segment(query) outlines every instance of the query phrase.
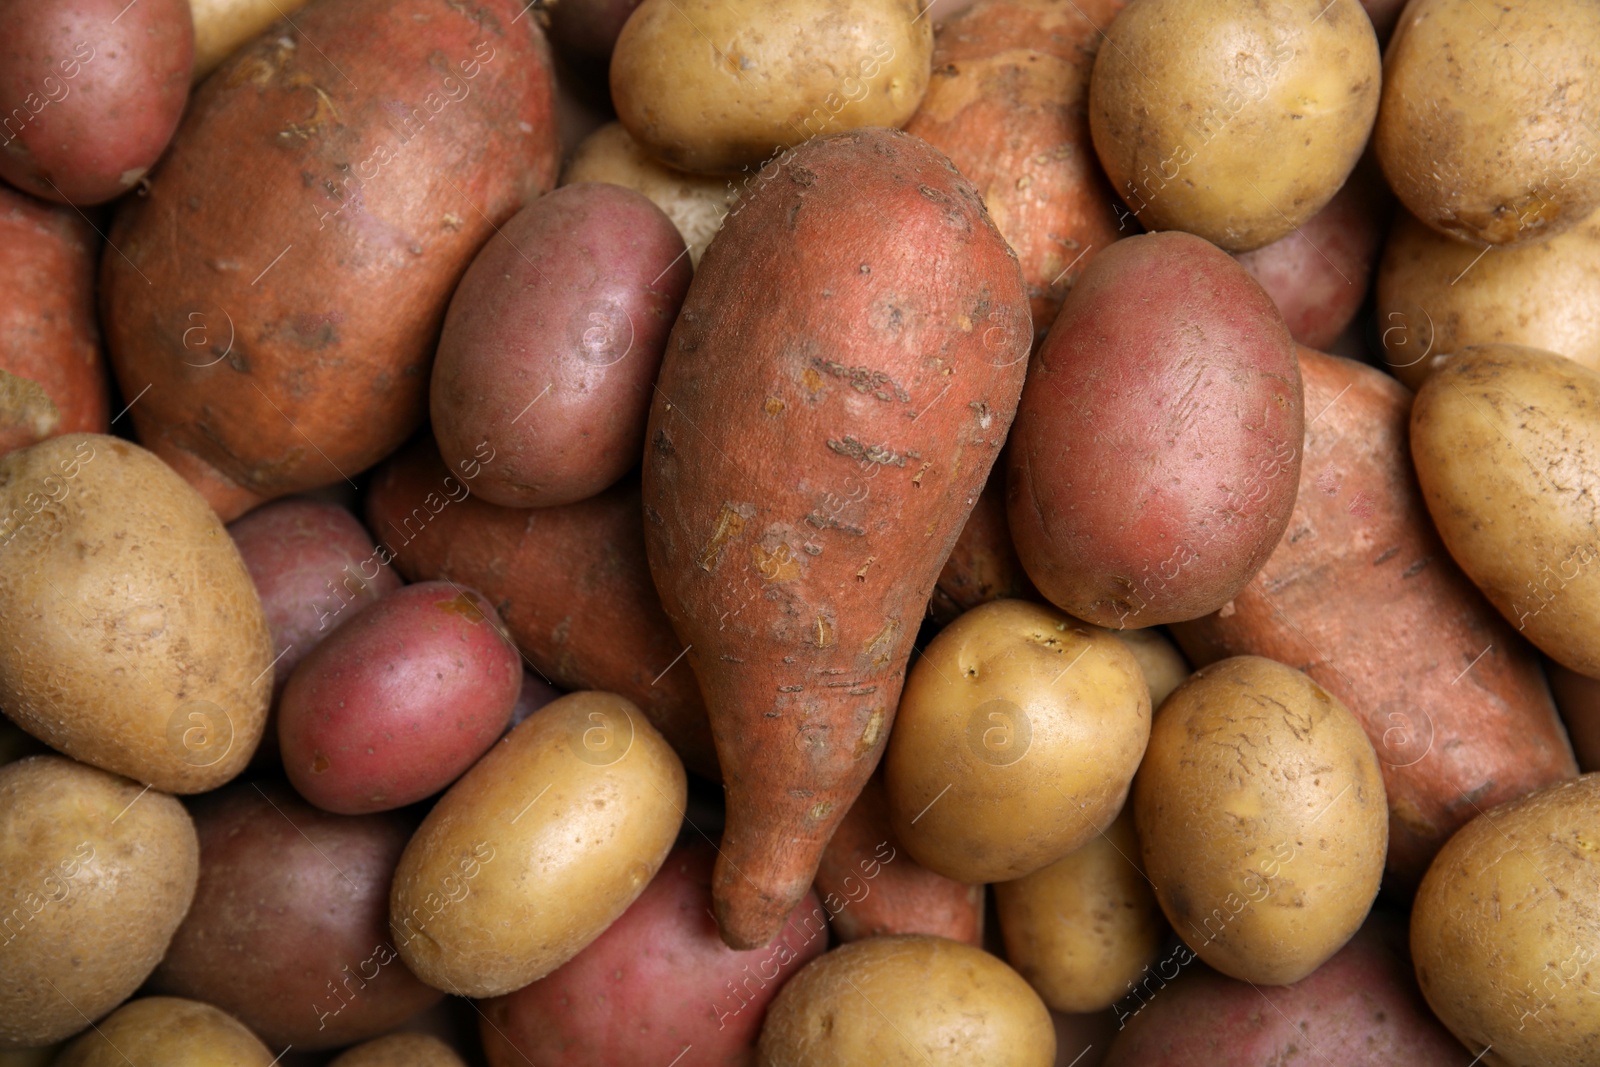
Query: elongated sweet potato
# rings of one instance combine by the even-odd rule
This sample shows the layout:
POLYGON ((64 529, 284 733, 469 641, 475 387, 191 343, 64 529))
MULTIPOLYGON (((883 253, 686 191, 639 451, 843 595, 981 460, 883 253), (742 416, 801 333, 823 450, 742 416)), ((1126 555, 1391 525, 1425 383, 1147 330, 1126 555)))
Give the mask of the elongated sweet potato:
POLYGON ((479 590, 492 602, 525 657, 547 680, 566 690, 598 689, 623 695, 640 707, 692 770, 715 778, 718 765, 698 685, 681 660, 684 651, 662 610, 645 564, 637 481, 626 480, 592 499, 558 507, 530 509, 502 508, 469 495, 472 481, 494 462, 494 452, 482 453, 485 461, 463 461, 458 474, 446 469, 432 440, 420 440, 402 451, 376 472, 366 503, 368 525, 378 542, 376 554, 379 564, 393 563, 409 581, 446 580, 479 590))
POLYGON ((935 579, 984 483, 1015 412, 1031 334, 1021 270, 971 185, 936 150, 905 134, 879 127, 810 141, 775 160, 705 254, 669 342, 651 412, 644 468, 645 533, 652 575, 704 692, 727 788, 728 813, 713 893, 723 938, 735 949, 766 944, 811 883, 821 852, 878 761, 893 718, 915 634, 935 579))
POLYGON ((1390 811, 1389 886, 1412 889, 1445 839, 1481 810, 1577 772, 1533 649, 1507 625, 1451 560, 1431 523, 1408 458, 1409 392, 1385 374, 1361 364, 1299 347, 1308 418, 1298 496, 1286 534, 1260 572, 1234 600, 1212 615, 1172 628, 1196 667, 1236 653, 1262 655, 1305 671, 1360 718, 1382 765, 1390 811))
POLYGON ((548 46, 519 0, 319 0, 237 52, 200 87, 147 196, 124 201, 110 239, 122 254, 104 258, 105 329, 117 376, 128 398, 144 393, 132 413, 139 439, 199 488, 226 521, 266 499, 342 480, 392 452, 424 419, 430 360, 452 290, 476 251, 521 204, 552 185, 558 161, 548 46))

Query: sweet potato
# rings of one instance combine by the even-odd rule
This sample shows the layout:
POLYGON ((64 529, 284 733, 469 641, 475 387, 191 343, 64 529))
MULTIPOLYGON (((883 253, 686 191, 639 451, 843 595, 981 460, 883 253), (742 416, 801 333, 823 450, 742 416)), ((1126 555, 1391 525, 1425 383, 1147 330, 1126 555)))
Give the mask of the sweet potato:
POLYGON ((1264 656, 1301 669, 1346 704, 1362 723, 1382 765, 1390 812, 1388 875, 1391 888, 1413 888, 1444 840, 1481 810, 1577 772, 1533 651, 1482 597, 1445 553, 1418 489, 1406 445, 1411 394, 1390 377, 1366 365, 1300 348, 1308 414, 1298 498, 1285 536, 1251 584, 1215 614, 1172 628, 1196 667, 1239 653, 1264 656))
POLYGON ((995 599, 1042 599, 1023 567, 1012 541, 1006 509, 1003 465, 997 464, 975 504, 939 576, 930 605, 930 615, 943 626, 967 610, 995 599))
POLYGON ((88 223, 70 208, 50 206, 0 185, 0 291, 8 294, 0 309, 0 455, 64 432, 109 432, 109 379, 99 349, 94 302, 94 275, 99 242, 88 223))
POLYGON ((444 0, 319 0, 233 55, 197 92, 148 195, 123 203, 109 239, 123 254, 105 257, 102 281, 106 336, 125 396, 145 395, 131 410, 139 439, 197 486, 226 521, 267 499, 342 480, 392 452, 424 419, 431 358, 450 294, 475 252, 520 205, 553 184, 558 158, 547 45, 520 0, 484 0, 469 7, 444 0))
POLYGON ((596 497, 570 505, 535 510, 503 508, 467 495, 473 480, 494 461, 468 462, 459 475, 449 473, 432 442, 424 439, 407 448, 378 470, 366 502, 369 527, 379 539, 378 559, 394 564, 409 580, 449 580, 482 591, 493 604, 525 657, 544 678, 566 690, 601 689, 633 700, 693 769, 709 777, 718 775, 716 757, 698 684, 680 660, 684 651, 663 612, 645 564, 637 482, 624 481, 596 497))
POLYGON ((725 940, 735 949, 765 945, 812 881, 822 850, 875 766, 892 723, 913 640, 938 573, 987 477, 1014 414, 1031 333, 1021 270, 972 187, 936 150, 902 132, 877 127, 810 141, 774 160, 706 253, 668 343, 648 429, 643 485, 646 542, 652 574, 705 696, 727 788, 728 818, 716 874, 717 917, 725 940))
POLYGON ((1042 337, 1055 318, 1063 297, 1094 254, 1120 237, 1139 232, 1137 223, 1119 222, 1115 197, 1100 167, 1090 139, 1086 106, 1090 75, 1104 30, 1126 0, 1082 0, 1076 4, 1049 0, 985 0, 939 25, 935 36, 932 78, 922 103, 906 129, 944 151, 978 189, 997 228, 1018 253, 1027 285, 1036 336, 1042 337))

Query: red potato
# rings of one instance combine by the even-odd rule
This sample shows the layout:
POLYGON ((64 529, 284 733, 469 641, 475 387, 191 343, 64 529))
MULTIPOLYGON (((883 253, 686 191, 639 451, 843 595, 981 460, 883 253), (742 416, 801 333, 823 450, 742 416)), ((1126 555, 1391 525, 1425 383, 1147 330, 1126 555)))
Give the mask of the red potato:
POLYGON ((0 455, 65 432, 107 433, 109 429, 109 378, 99 350, 94 301, 94 281, 99 242, 90 225, 71 209, 45 204, 0 185, 0 291, 8 295, 0 308, 0 455))
POLYGON ((1546 669, 1553 695, 1576 754, 1579 770, 1586 773, 1600 771, 1600 681, 1579 674, 1551 660, 1546 660, 1546 669))
POLYGON ((300 794, 323 809, 348 815, 393 809, 433 795, 455 780, 504 734, 522 683, 521 661, 492 605, 479 593, 450 582, 423 582, 397 591, 365 609, 312 650, 295 671, 284 690, 279 712, 279 737, 285 771, 300 794))
POLYGON ((714 852, 707 844, 676 848, 642 894, 601 936, 560 969, 518 991, 485 1003, 481 1033, 490 1067, 629 1067, 678 1060, 679 1067, 751 1067, 766 1007, 787 979, 828 947, 827 912, 814 894, 806 894, 769 945, 746 951, 733 951, 722 942, 710 913, 714 852))
POLYGON ((1076 618, 1113 628, 1140 627, 1199 617, 1219 608, 1245 586, 1271 553, 1288 522, 1299 474, 1303 422, 1302 387, 1288 331, 1269 297, 1235 260, 1201 238, 1175 231, 1128 238, 1099 255, 1069 295, 1029 374, 1007 453, 1008 511, 1013 540, 1028 574, 1048 600, 1076 618))
POLYGON ((145 395, 130 411, 140 440, 199 489, 226 522, 268 499, 339 481, 391 454, 425 418, 430 364, 449 297, 471 259, 518 208, 554 183, 559 158, 547 44, 522 0, 485 0, 470 6, 438 0, 317 0, 234 54, 200 86, 148 194, 122 203, 109 240, 123 253, 104 258, 102 304, 108 347, 125 396, 145 395))
POLYGON ((161 155, 173 135, 187 99, 194 54, 194 28, 187 0, 80 0, 66 5, 23 2, 0 5, 0 107, 0 177, 29 193, 53 201, 81 205, 111 201, 137 184, 161 155))
POLYGON ((1038 601, 1041 597, 1024 569, 1013 544, 1006 512, 1003 459, 991 473, 940 573, 929 608, 930 615, 941 625, 946 625, 967 610, 996 599, 1022 599, 1038 601))
POLYGON ((644 195, 618 185, 579 182, 554 191, 520 211, 479 254, 458 285, 446 318, 433 371, 430 401, 433 431, 445 463, 454 468, 486 439, 493 440, 498 459, 475 483, 472 490, 488 502, 509 507, 548 507, 588 499, 612 485, 639 462, 653 385, 668 335, 693 271, 683 241, 671 220, 644 195))
POLYGON ((893 719, 913 640, 933 586, 1001 446, 1015 408, 1031 332, 1021 271, 971 186, 933 148, 899 131, 867 129, 809 141, 772 162, 773 172, 729 219, 701 262, 668 347, 651 413, 643 483, 646 543, 652 575, 704 692, 727 788, 728 813, 714 887, 723 939, 738 949, 767 944, 813 880, 824 847, 878 762, 893 719))
POLYGON ((1258 575, 1222 611, 1172 629, 1196 668, 1234 654, 1260 655, 1300 669, 1333 694, 1361 721, 1381 764, 1390 811, 1387 887, 1404 893, 1414 888, 1445 839, 1480 811, 1577 772, 1534 654, 1452 562, 1435 531, 1417 486, 1407 447, 1411 393, 1387 375, 1366 365, 1300 348, 1308 418, 1298 496, 1288 531, 1258 575))
POLYGON ((682 660, 683 649, 662 609, 646 565, 637 483, 624 482, 589 500, 563 507, 532 510, 502 508, 469 496, 469 488, 495 460, 467 463, 458 478, 445 467, 431 441, 423 440, 401 452, 376 473, 367 501, 368 524, 380 541, 379 553, 410 580, 449 580, 484 591, 533 668, 560 689, 613 691, 636 703, 692 770, 717 778, 718 766, 699 686, 682 660))
POLYGON ((236 1016, 276 1050, 288 1043, 301 1050, 332 1048, 383 1033, 440 1000, 443 995, 411 975, 389 939, 388 898, 390 880, 414 825, 399 814, 340 816, 316 810, 280 783, 236 783, 192 801, 191 808, 200 842, 200 875, 194 901, 150 983, 153 991, 204 1000, 236 1016))

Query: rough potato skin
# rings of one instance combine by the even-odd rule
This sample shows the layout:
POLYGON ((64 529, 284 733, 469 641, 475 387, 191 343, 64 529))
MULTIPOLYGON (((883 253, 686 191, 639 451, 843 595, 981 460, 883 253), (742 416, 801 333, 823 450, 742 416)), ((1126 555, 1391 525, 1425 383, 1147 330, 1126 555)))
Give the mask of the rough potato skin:
POLYGON ((1090 74, 1104 31, 1126 0, 985 0, 938 26, 934 42, 933 71, 926 96, 905 129, 943 151, 979 191, 996 227, 1018 253, 1028 290, 1036 338, 1042 338, 1057 314, 1062 299, 1093 255, 1119 237, 1138 232, 1136 224, 1117 217, 1115 197, 1098 164, 1089 135, 1087 104, 1090 74))
POLYGON ((930 616, 941 625, 947 625, 964 612, 989 601, 1000 599, 1024 599, 1038 601, 1042 598, 1025 571, 1012 542, 1005 502, 1005 472, 1002 458, 993 469, 940 573, 929 607, 930 616))
POLYGON ((605 689, 634 701, 692 769, 706 777, 719 778, 716 754, 698 683, 682 660, 683 648, 663 610, 646 565, 637 482, 624 482, 589 500, 557 508, 506 509, 467 495, 476 473, 492 467, 494 461, 471 462, 454 476, 443 464, 431 440, 421 440, 401 452, 376 472, 367 500, 368 524, 380 542, 377 556, 411 580, 448 580, 481 591, 494 605, 523 654, 543 678, 566 690, 605 689))
POLYGON ((90 225, 69 208, 47 205, 0 185, 0 291, 8 295, 0 307, 0 455, 61 433, 108 432, 109 377, 100 353, 94 301, 94 281, 99 242, 90 225))
POLYGON ((438 1038, 424 1033, 394 1033, 362 1043, 347 1050, 330 1062, 329 1067, 466 1067, 465 1061, 452 1049, 438 1038))
POLYGON ((1481 809, 1574 774, 1577 769, 1530 647, 1511 630, 1452 562, 1429 519, 1410 463, 1406 462, 1410 394, 1374 368, 1302 348, 1298 351, 1309 413, 1299 493, 1287 532, 1258 576, 1218 613, 1172 628, 1184 651, 1196 665, 1247 652, 1300 668, 1345 703, 1363 724, 1382 765, 1390 812, 1389 885, 1402 894, 1415 885, 1444 840, 1481 809))
POLYGON ((475 252, 520 205, 553 184, 558 157, 547 45, 518 0, 482 0, 470 7, 445 0, 318 0, 296 16, 234 54, 197 92, 148 195, 123 202, 109 239, 123 254, 105 257, 102 273, 104 321, 113 364, 125 396, 146 392, 131 412, 140 440, 198 487, 226 521, 266 499, 341 481, 393 451, 423 421, 433 348, 452 290, 475 252))
POLYGON ((145 997, 129 1002, 74 1041, 55 1062, 56 1067, 124 1067, 128 1064, 161 1064, 165 1067, 208 1067, 225 1064, 229 1067, 271 1067, 276 1061, 265 1045, 237 1020, 209 1004, 193 1000, 164 997, 145 997))
POLYGON ((744 202, 705 255, 669 343, 651 412, 644 468, 645 533, 651 571, 706 698, 727 787, 728 821, 718 865, 716 899, 723 936, 736 949, 766 944, 811 882, 823 848, 876 764, 891 726, 917 626, 938 574, 1001 446, 1015 409, 1029 338, 1025 292, 1015 256, 991 224, 975 191, 935 149, 899 131, 869 129, 809 141, 772 164, 773 177, 744 202))
POLYGON ((1206 241, 1186 233, 1168 232, 1125 239, 1100 255, 1074 288, 1033 363, 1007 451, 1008 511, 1013 539, 1027 572, 1045 597, 1071 615, 1106 627, 1139 627, 1199 617, 1221 606, 1249 581, 1271 552, 1289 519, 1300 462, 1302 388, 1289 334, 1270 298, 1239 264, 1206 241))

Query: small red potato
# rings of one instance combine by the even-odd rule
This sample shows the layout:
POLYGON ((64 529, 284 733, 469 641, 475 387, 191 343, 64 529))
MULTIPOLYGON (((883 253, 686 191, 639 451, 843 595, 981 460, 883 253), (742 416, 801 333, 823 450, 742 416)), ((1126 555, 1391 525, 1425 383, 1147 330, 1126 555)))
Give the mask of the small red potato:
POLYGON ((643 194, 616 184, 578 183, 559 188, 520 211, 482 249, 457 288, 446 317, 432 376, 430 401, 433 429, 442 455, 451 468, 473 456, 487 438, 498 456, 476 481, 472 490, 489 502, 510 507, 554 506, 584 500, 604 490, 639 462, 654 382, 666 342, 693 271, 683 241, 671 220, 643 194))
POLYGON ((427 582, 401 589, 363 611, 312 651, 289 679, 280 706, 279 734, 285 768, 292 783, 308 800, 329 811, 356 814, 396 808, 431 795, 448 786, 504 733, 523 679, 520 658, 492 605, 481 594, 449 582, 427 582))
POLYGON ((941 571, 930 602, 929 612, 935 622, 945 626, 963 613, 983 603, 999 599, 1023 599, 1037 601, 1041 598, 1022 565, 1013 543, 1006 509, 1004 457, 993 469, 941 571))

